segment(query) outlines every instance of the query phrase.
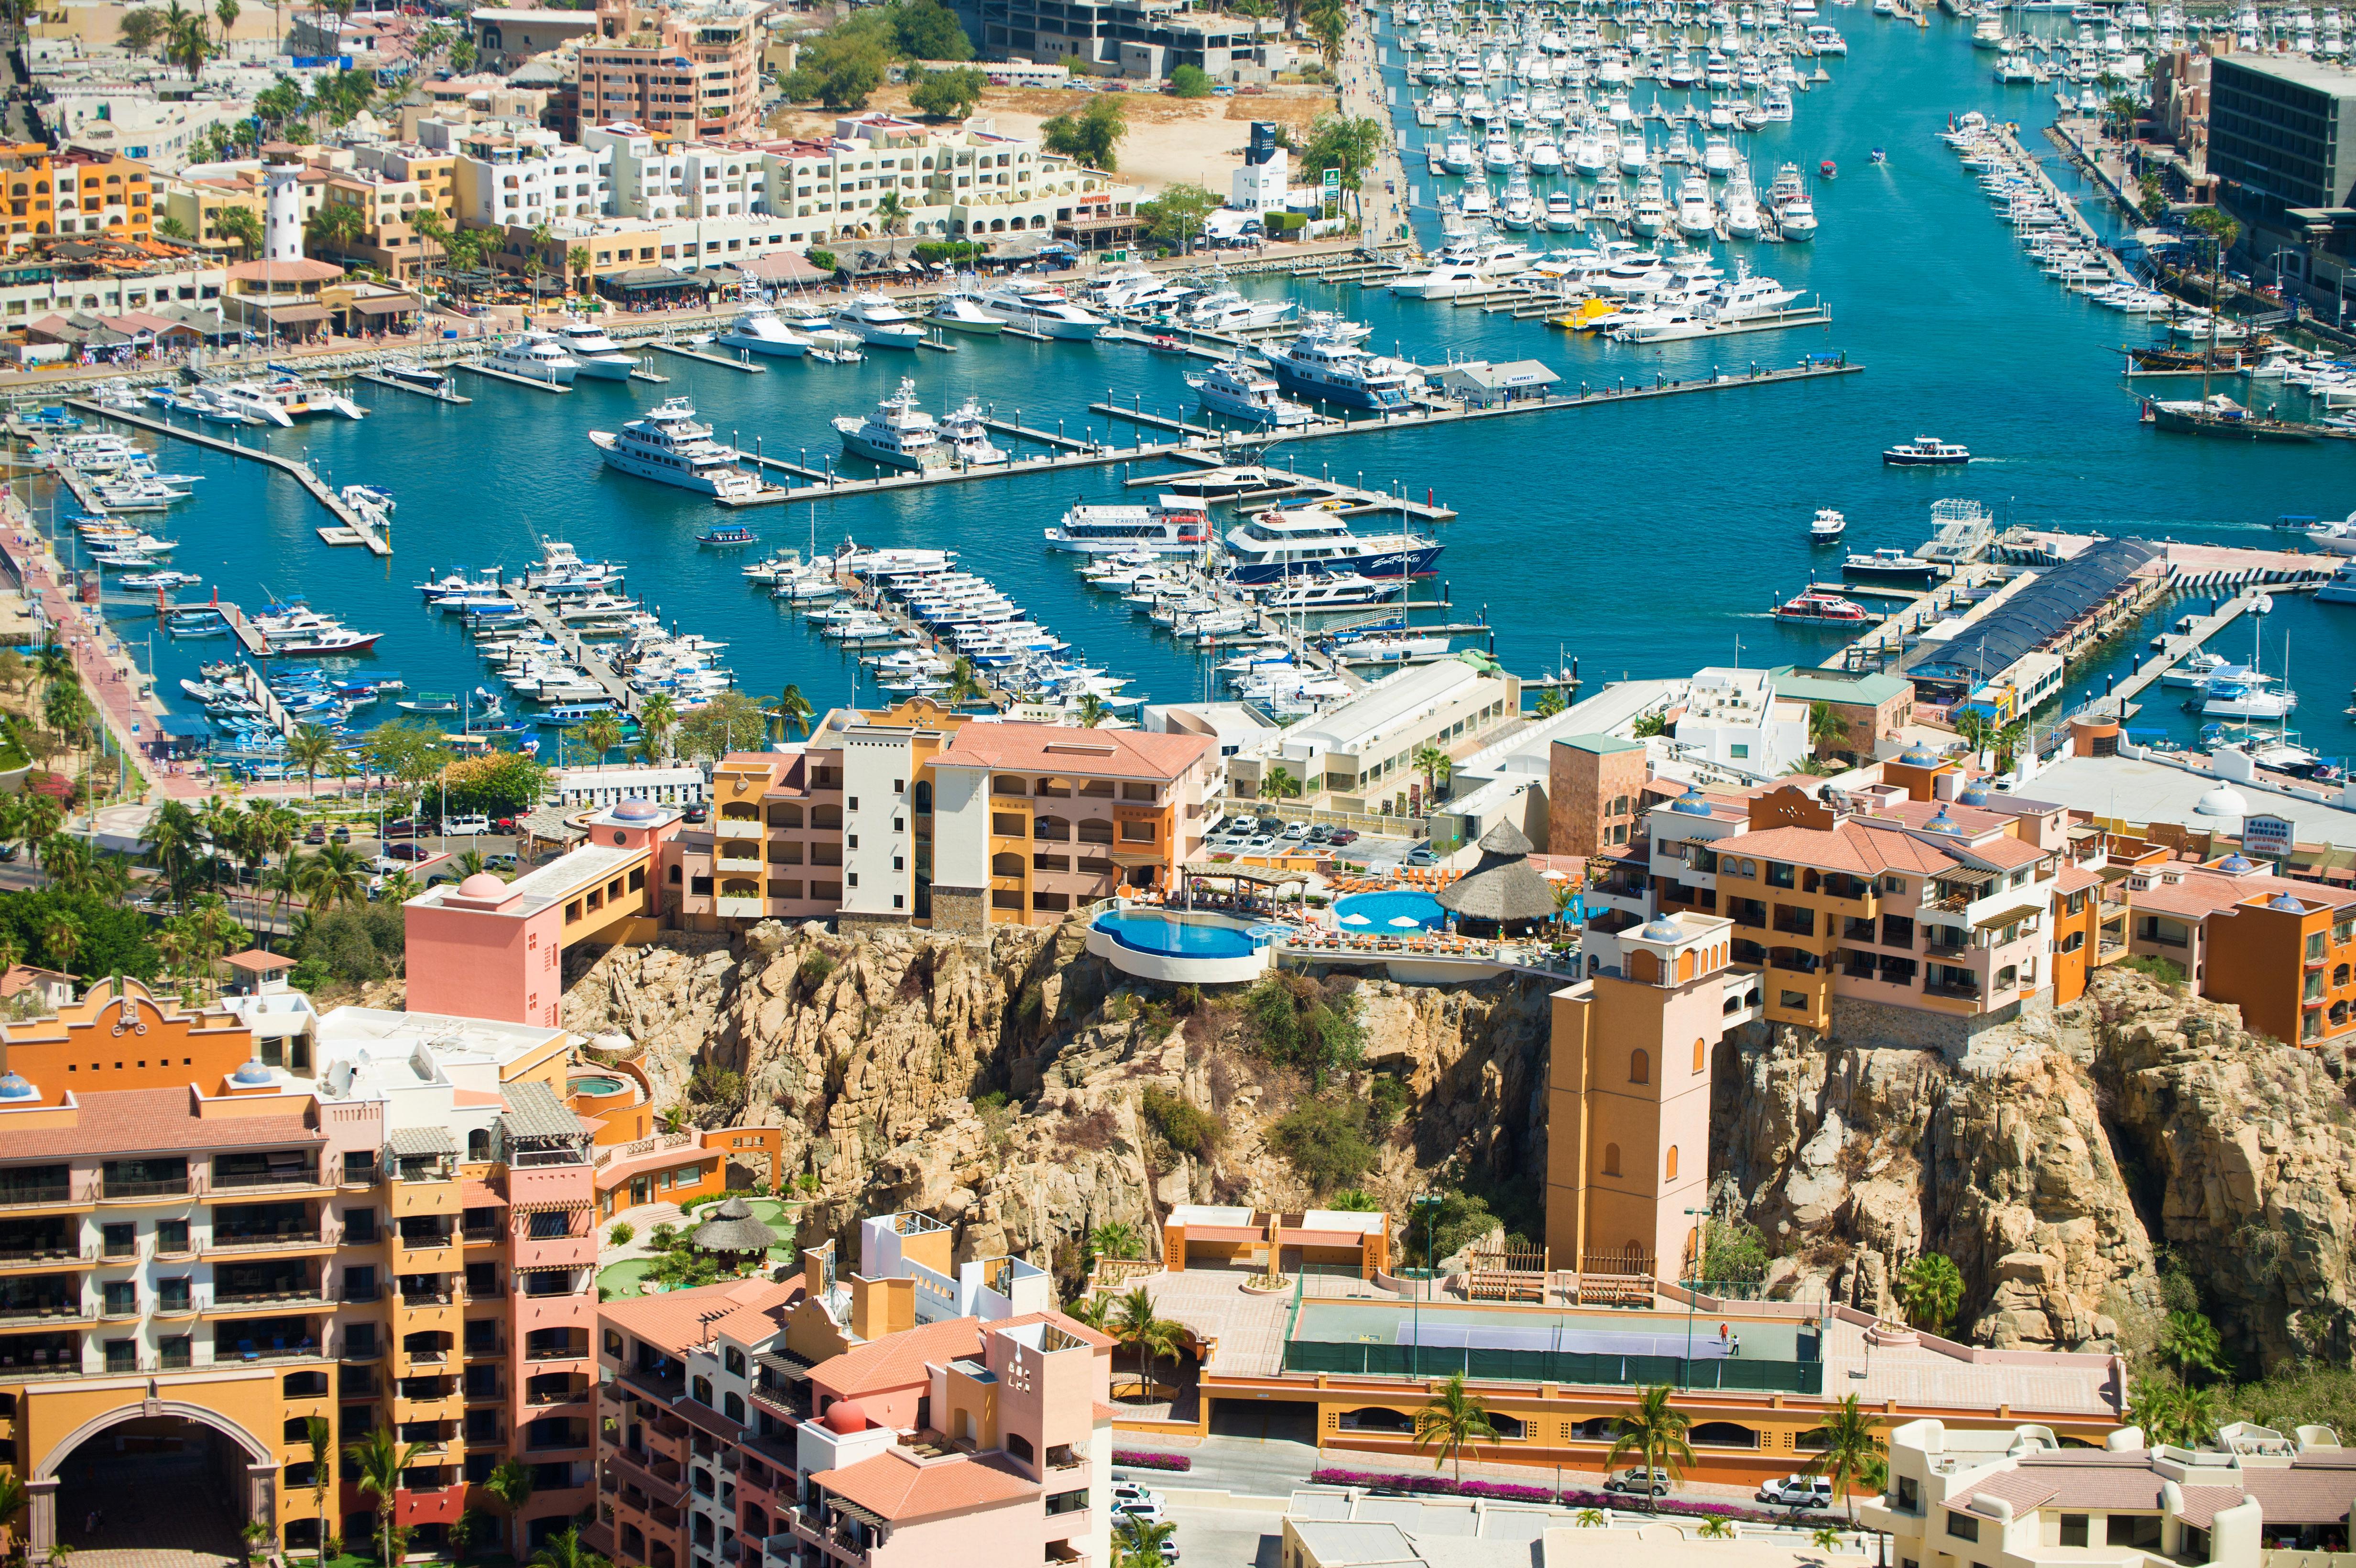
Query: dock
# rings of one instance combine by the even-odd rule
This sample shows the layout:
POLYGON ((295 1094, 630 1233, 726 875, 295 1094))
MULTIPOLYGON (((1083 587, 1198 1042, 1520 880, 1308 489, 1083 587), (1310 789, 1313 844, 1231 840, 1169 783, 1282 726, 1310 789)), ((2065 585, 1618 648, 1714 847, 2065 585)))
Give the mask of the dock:
POLYGON ((574 627, 563 621, 544 597, 516 582, 503 585, 503 593, 522 610, 525 617, 538 631, 556 641, 624 714, 636 716, 639 701, 638 695, 604 656, 596 653, 574 627))
POLYGON ((2255 592, 2239 592, 2211 613, 2199 620, 2188 633, 2167 635, 2162 652, 2148 658, 2138 656, 2129 676, 2105 694, 2126 705, 2185 658, 2198 650, 2255 605, 2255 592))
POLYGON ((758 374, 766 373, 767 367, 749 360, 730 360, 718 356, 701 353, 669 343, 656 342, 645 346, 650 348, 682 358, 744 373, 758 374))
POLYGON ((374 524, 343 503, 306 463, 180 427, 138 413, 110 408, 88 400, 68 399, 68 405, 81 412, 235 456, 263 463, 291 475, 333 516, 340 528, 378 556, 391 556, 391 545, 374 524))
POLYGON ((374 371, 360 370, 354 373, 357 379, 428 400, 453 405, 469 405, 473 400, 445 387, 437 391, 430 391, 424 389, 374 371))
POLYGON ((478 361, 462 359, 453 361, 452 368, 466 370, 475 374, 549 393, 562 395, 570 393, 570 387, 519 375, 490 367, 478 361))
POLYGON ((199 604, 166 604, 160 608, 163 615, 181 615, 209 611, 225 623, 232 635, 249 656, 268 657, 273 650, 267 639, 236 603, 217 599, 209 603, 199 604))

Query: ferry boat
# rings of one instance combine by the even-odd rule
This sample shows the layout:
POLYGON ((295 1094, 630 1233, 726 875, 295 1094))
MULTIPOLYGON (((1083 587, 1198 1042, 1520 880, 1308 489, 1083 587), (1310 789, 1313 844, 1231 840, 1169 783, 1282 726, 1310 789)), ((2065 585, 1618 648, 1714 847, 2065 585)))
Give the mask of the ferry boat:
POLYGON ((1820 589, 1812 588, 1777 606, 1773 613, 1776 619, 1850 625, 1869 624, 1873 618, 1861 606, 1841 596, 1820 589))
POLYGON ((866 293, 848 298, 833 313, 832 319, 839 328, 852 333, 871 346, 911 349, 924 337, 923 328, 913 316, 880 293, 866 293))
POLYGON ((1282 390, 1332 403, 1378 410, 1404 410, 1409 407, 1412 367, 1400 360, 1369 354, 1363 347, 1364 329, 1332 313, 1311 313, 1301 334, 1288 343, 1264 350, 1270 374, 1282 390))
POLYGON ((533 330, 500 346, 487 360, 488 368, 516 377, 568 388, 581 368, 579 364, 548 332, 533 330))
POLYGON ((914 379, 903 377, 896 392, 882 400, 869 416, 841 416, 830 421, 840 434, 845 452, 892 467, 919 472, 949 465, 953 453, 941 443, 939 428, 932 416, 916 408, 917 397, 914 379))
POLYGON ((613 340, 604 326, 595 321, 575 319, 567 322, 555 333, 558 345, 577 362, 576 376, 596 379, 627 381, 637 363, 613 340))
POLYGON ((642 417, 626 422, 618 432, 591 431, 588 437, 602 452, 605 464, 628 474, 717 497, 734 498, 757 495, 762 486, 759 478, 737 466, 741 453, 712 440, 711 428, 696 421, 692 405, 686 398, 671 398, 660 402, 642 417))
POLYGON ((1884 546, 1869 553, 1852 553, 1844 560, 1844 577, 1888 585, 1926 587, 1940 575, 1940 569, 1934 562, 1924 560, 1901 549, 1884 546))
POLYGON ((799 357, 809 352, 813 340, 787 326, 773 309, 761 303, 746 303, 726 327, 714 336, 715 345, 775 357, 799 357))
POLYGON ((1443 545, 1432 539, 1409 533, 1357 536, 1336 513, 1320 508, 1270 509, 1255 513, 1227 531, 1223 542, 1231 562, 1228 579, 1244 586, 1280 584, 1293 579, 1353 574, 1378 580, 1428 576, 1443 545))
POLYGON ((1206 506, 1200 499, 1163 493, 1151 505, 1075 505, 1055 527, 1043 530, 1046 545, 1055 550, 1091 554, 1149 552, 1158 555, 1196 554, 1212 542, 1206 506))
POLYGON ((1266 609, 1280 612, 1344 609, 1386 602, 1398 595, 1402 584, 1398 580, 1383 581, 1352 572, 1339 572, 1310 580, 1282 584, 1262 597, 1261 603, 1266 609))
POLYGON ((1207 373, 1187 375, 1186 381, 1197 390, 1199 401, 1205 411, 1253 423, 1281 428, 1307 424, 1314 416, 1307 406, 1282 399, 1278 381, 1237 361, 1224 361, 1207 373))
POLYGON ((741 525, 728 525, 716 528, 696 539, 698 545, 719 547, 738 547, 757 544, 760 537, 753 528, 741 525))
POLYGON ((1923 434, 1908 443, 1901 443, 1882 451, 1882 461, 1887 466, 1944 466, 1965 464, 1972 459, 1968 448, 1923 434))
POLYGON ((1831 508, 1822 508, 1815 513, 1810 527, 1811 542, 1831 542, 1839 539, 1845 530, 1846 519, 1840 511, 1831 508))

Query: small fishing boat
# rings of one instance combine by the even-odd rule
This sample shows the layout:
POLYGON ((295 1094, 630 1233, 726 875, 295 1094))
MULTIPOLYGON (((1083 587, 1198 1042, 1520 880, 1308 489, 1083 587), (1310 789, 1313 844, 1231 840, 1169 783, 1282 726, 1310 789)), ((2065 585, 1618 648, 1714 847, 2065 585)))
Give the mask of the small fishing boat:
POLYGON ((1837 165, 1834 160, 1828 158, 1821 161, 1819 166, 1820 177, 1828 181, 1837 178, 1837 165))
POLYGON ((702 546, 729 547, 758 544, 760 536, 751 528, 741 525, 729 525, 715 528, 704 534, 697 537, 696 542, 702 546))
POLYGON ((1810 526, 1810 538, 1812 542, 1826 543, 1838 539, 1845 530, 1846 523, 1845 517, 1840 511, 1831 508, 1823 508, 1816 511, 1810 526))

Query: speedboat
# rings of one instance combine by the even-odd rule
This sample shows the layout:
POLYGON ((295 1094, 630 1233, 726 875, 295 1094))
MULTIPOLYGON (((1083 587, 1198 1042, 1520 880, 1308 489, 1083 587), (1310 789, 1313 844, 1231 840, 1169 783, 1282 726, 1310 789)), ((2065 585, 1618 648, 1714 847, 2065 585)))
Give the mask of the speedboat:
POLYGON ((746 303, 729 325, 715 336, 714 342, 720 346, 768 356, 798 357, 806 354, 811 347, 811 338, 787 326, 769 306, 757 303, 746 303))
POLYGON ((1777 606, 1773 613, 1776 619, 1844 624, 1863 624, 1873 619, 1861 606, 1843 597, 1822 590, 1811 589, 1777 606))

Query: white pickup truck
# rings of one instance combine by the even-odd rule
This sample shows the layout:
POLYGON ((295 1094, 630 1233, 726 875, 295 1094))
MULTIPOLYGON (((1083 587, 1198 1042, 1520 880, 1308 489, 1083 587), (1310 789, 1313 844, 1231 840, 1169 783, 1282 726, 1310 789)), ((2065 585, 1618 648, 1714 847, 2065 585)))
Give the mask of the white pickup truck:
POLYGON ((1833 1505, 1833 1487, 1830 1478, 1823 1476, 1792 1475, 1764 1483, 1755 1495, 1758 1501, 1789 1507, 1805 1509, 1830 1509, 1833 1505))

